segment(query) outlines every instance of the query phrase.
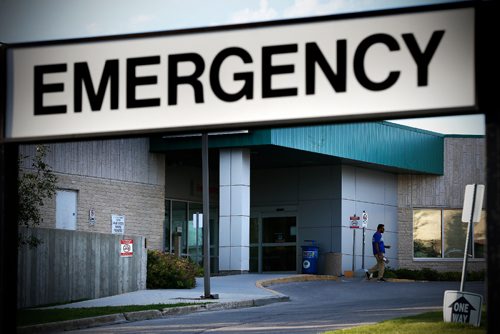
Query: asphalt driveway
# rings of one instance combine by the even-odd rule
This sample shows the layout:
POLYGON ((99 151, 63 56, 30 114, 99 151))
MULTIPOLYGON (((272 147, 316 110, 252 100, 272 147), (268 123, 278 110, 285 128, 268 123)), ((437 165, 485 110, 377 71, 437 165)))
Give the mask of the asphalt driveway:
MULTIPOLYGON (((356 326, 398 317, 410 315, 441 309, 445 290, 459 290, 459 282, 380 282, 358 279, 333 281, 299 282, 272 285, 272 289, 290 297, 290 301, 256 307, 217 311, 207 311, 152 320, 126 323, 80 331, 78 332, 107 333, 254 333, 320 333, 325 331, 356 326)), ((472 282, 466 284, 465 291, 484 294, 484 282, 472 282)))

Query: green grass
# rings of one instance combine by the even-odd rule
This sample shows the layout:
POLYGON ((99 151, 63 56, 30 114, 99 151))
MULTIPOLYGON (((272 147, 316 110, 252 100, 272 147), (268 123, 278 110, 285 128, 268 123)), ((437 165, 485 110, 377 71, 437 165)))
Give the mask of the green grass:
POLYGON ((91 317, 129 312, 148 310, 161 310, 165 308, 193 305, 190 303, 177 303, 175 304, 162 304, 140 305, 119 306, 107 307, 77 308, 45 309, 28 309, 18 310, 17 315, 17 326, 24 326, 54 322, 77 319, 91 317))
POLYGON ((481 334, 486 333, 486 312, 482 311, 481 327, 474 327, 469 325, 453 323, 444 323, 442 311, 430 312, 414 316, 407 317, 384 321, 376 324, 335 331, 327 332, 325 334, 384 334, 419 334, 423 333, 428 334, 481 334))

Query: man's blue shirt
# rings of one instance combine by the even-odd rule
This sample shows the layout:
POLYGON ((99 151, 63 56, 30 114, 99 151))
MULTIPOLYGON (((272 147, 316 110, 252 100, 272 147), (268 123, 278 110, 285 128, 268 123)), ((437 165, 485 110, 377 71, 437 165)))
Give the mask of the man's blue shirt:
POLYGON ((379 250, 381 253, 385 253, 384 241, 383 238, 382 233, 381 233, 377 231, 377 232, 374 233, 372 240, 373 254, 376 255, 377 255, 377 250, 375 245, 378 244, 379 246, 379 250))

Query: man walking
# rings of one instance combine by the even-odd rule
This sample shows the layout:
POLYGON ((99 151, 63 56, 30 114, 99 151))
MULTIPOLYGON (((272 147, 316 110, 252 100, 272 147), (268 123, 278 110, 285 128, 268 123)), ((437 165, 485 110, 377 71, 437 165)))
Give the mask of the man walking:
POLYGON ((377 231, 373 234, 372 243, 373 253, 376 259, 377 263, 371 268, 365 272, 368 280, 372 278, 374 272, 378 271, 378 281, 383 282, 387 281, 383 277, 384 274, 386 261, 388 262, 385 257, 385 248, 389 249, 391 247, 388 245, 384 245, 383 234, 385 230, 384 224, 379 224, 377 227, 377 231))

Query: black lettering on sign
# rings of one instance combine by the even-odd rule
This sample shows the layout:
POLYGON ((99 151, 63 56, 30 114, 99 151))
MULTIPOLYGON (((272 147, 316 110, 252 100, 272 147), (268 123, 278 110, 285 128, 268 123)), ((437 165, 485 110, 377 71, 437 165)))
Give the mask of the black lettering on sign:
POLYGON ((34 115, 62 114, 66 113, 67 109, 66 105, 44 106, 43 101, 43 96, 45 93, 62 92, 64 91, 64 83, 58 83, 44 84, 44 74, 67 72, 67 65, 62 63, 63 64, 39 65, 34 67, 34 115))
POLYGON ((295 66, 293 64, 285 65, 272 65, 272 56, 274 55, 288 53, 293 53, 297 52, 298 48, 297 44, 290 44, 286 45, 281 45, 262 47, 262 98, 276 97, 297 96, 298 88, 289 88, 273 89, 271 83, 273 75, 282 74, 294 73, 295 66))
MULTIPOLYGON (((261 67, 256 69, 257 73, 252 70, 240 70, 236 68, 232 73, 232 82, 226 82, 220 78, 225 64, 229 63, 228 58, 236 65, 254 63, 253 54, 241 47, 227 47, 216 53, 213 59, 204 59, 202 55, 194 52, 168 54, 166 68, 155 66, 161 63, 160 55, 103 60, 102 71, 93 78, 91 73, 99 73, 87 61, 79 61, 71 65, 63 63, 39 65, 34 66, 34 88, 33 93, 34 115, 62 114, 67 112, 68 102, 73 101, 74 113, 82 112, 84 94, 88 99, 91 111, 101 111, 105 96, 109 94, 110 110, 120 109, 120 84, 125 86, 126 97, 122 97, 126 102, 125 109, 159 107, 162 99, 170 106, 188 102, 179 100, 179 86, 188 85, 192 90, 195 104, 204 103, 206 91, 223 102, 233 102, 254 99, 255 80, 261 80, 261 99, 298 96, 298 87, 297 80, 303 80, 305 91, 302 95, 315 95, 317 86, 317 72, 327 80, 332 89, 332 93, 345 93, 347 89, 347 80, 357 81, 361 87, 374 92, 387 90, 394 86, 407 66, 398 69, 393 67, 398 65, 383 59, 377 65, 382 73, 382 79, 375 81, 368 76, 369 69, 365 63, 367 55, 373 46, 380 45, 390 54, 407 47, 409 53, 404 55, 416 64, 416 85, 420 87, 430 86, 429 67, 445 35, 445 30, 436 30, 428 37, 418 42, 414 33, 403 33, 400 40, 386 33, 374 33, 363 39, 353 50, 352 61, 348 60, 348 39, 330 40, 336 47, 332 54, 323 53, 315 40, 305 42, 303 53, 298 54, 299 44, 284 44, 263 46, 260 51, 261 67), (158 84, 159 77, 167 84, 166 88, 155 88, 162 91, 159 97, 139 98, 137 92, 138 87, 144 90, 158 84), (209 87, 204 87, 201 79, 205 69, 209 65, 208 81, 209 87), (305 73, 299 73, 305 77, 298 78, 295 69, 297 62, 304 65, 305 73), (159 70, 153 74, 145 75, 137 74, 144 68, 159 70), (273 80, 284 79, 286 74, 291 75, 287 83, 273 84, 273 80), (192 72, 185 73, 180 68, 187 65, 194 66, 192 72), (73 66, 72 78, 65 75, 68 66, 73 66), (64 95, 66 83, 74 90, 64 95), (353 67, 354 78, 347 78, 351 73, 349 66, 353 67), (120 61, 126 62, 125 66, 120 67, 120 61), (51 102, 44 104, 48 96, 51 102), (62 79, 53 80, 56 75, 62 79), (300 56, 306 58, 296 59, 300 56), (289 61, 283 59, 295 59, 289 61)), ((190 99, 183 94, 184 100, 190 99)), ((245 69, 251 65, 243 65, 245 69)))
POLYGON ((418 86, 428 86, 428 67, 432 59, 445 32, 443 29, 438 31, 434 31, 428 44, 424 52, 421 52, 416 40, 414 34, 407 33, 402 35, 403 38, 417 66, 418 72, 418 86))
POLYGON ((199 79, 205 68, 205 64, 203 59, 198 53, 185 53, 181 54, 170 55, 168 59, 168 105, 177 105, 177 94, 178 92, 177 87, 182 84, 187 84, 192 86, 194 90, 195 100, 196 103, 204 103, 203 86, 199 79), (192 62, 195 66, 195 70, 191 75, 183 76, 179 76, 178 71, 178 64, 182 62, 192 62))
POLYGON ((253 63, 252 58, 246 50, 236 47, 231 47, 223 50, 217 54, 212 63, 210 71, 210 82, 212 90, 217 97, 222 100, 228 102, 233 102, 245 97, 248 99, 253 99, 253 89, 254 77, 252 72, 245 72, 235 73, 233 77, 235 81, 244 81, 244 84, 240 91, 236 93, 230 94, 224 91, 221 85, 219 75, 222 64, 225 59, 231 56, 236 56, 243 60, 244 63, 253 63))
POLYGON ((400 49, 399 45, 393 37, 387 34, 375 34, 367 37, 361 42, 356 50, 354 57, 354 73, 359 83, 365 88, 372 91, 381 91, 389 88, 396 83, 400 75, 400 71, 394 71, 390 72, 387 78, 381 82, 375 82, 369 79, 366 74, 364 62, 367 51, 372 45, 380 43, 386 45, 390 51, 396 51, 400 49))
POLYGON ((139 66, 160 64, 160 56, 150 56, 148 57, 131 58, 127 59, 127 108, 155 107, 160 105, 160 98, 140 99, 139 101, 136 97, 136 87, 142 85, 150 85, 157 84, 157 76, 148 76, 136 77, 136 68, 139 66))
POLYGON ((306 65, 306 94, 308 95, 315 94, 315 74, 316 64, 318 64, 332 87, 336 92, 346 92, 347 53, 347 40, 337 40, 337 52, 336 56, 337 62, 337 72, 334 73, 328 62, 316 43, 306 43, 306 57, 305 61, 306 65))
POLYGON ((106 60, 97 92, 95 91, 87 62, 74 63, 74 112, 82 112, 82 97, 83 83, 85 87, 89 101, 90 106, 92 111, 99 111, 102 107, 104 96, 109 83, 110 87, 110 109, 118 109, 119 85, 119 63, 118 59, 106 60))

